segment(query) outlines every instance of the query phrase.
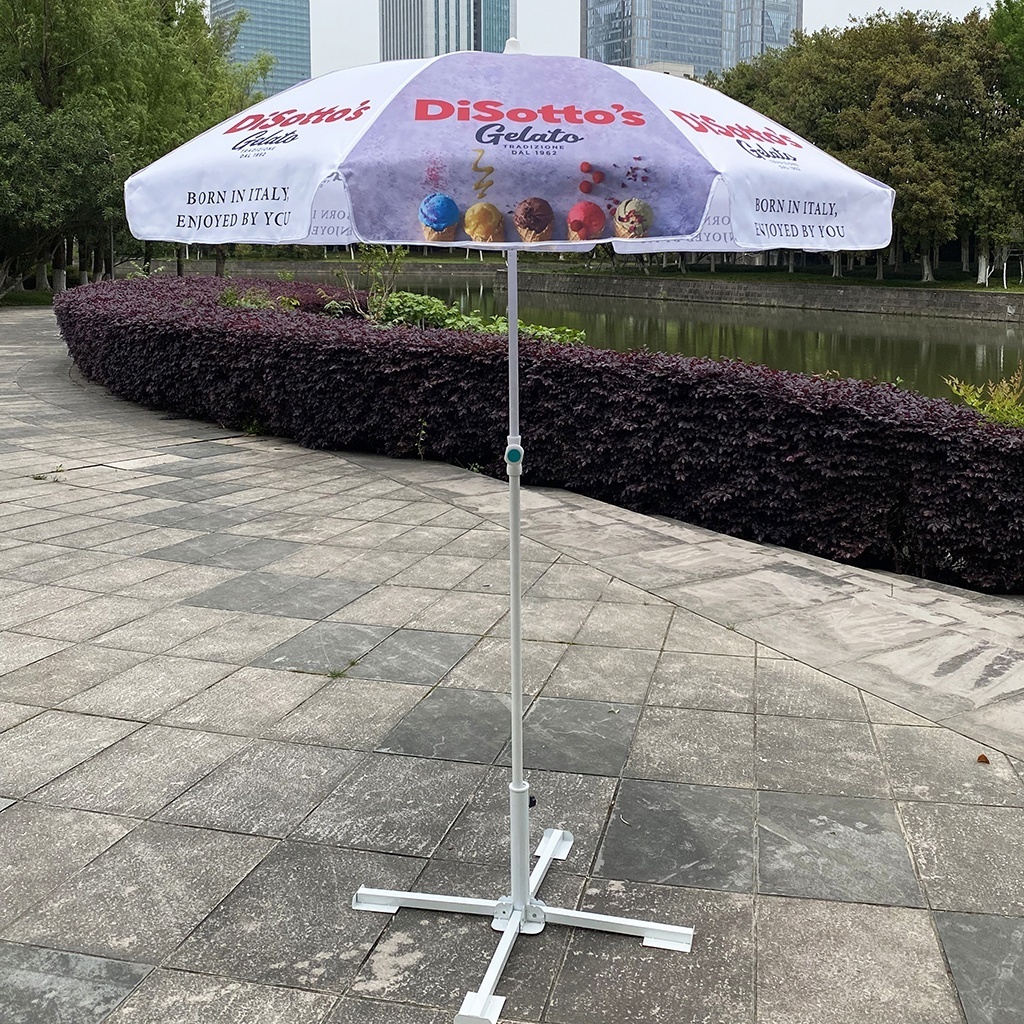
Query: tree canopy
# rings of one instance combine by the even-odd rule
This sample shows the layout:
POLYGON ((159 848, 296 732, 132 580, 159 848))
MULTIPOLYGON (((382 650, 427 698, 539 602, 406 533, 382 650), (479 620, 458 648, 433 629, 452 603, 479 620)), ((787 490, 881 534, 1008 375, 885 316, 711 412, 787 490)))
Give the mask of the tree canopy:
POLYGON ((234 65, 228 56, 241 20, 209 26, 200 0, 0 0, 0 292, 69 235, 104 237, 114 222, 123 223, 122 182, 134 171, 250 102, 250 92, 269 67, 265 58, 248 65, 234 65))
POLYGON ((772 117, 851 166, 891 185, 897 191, 894 224, 906 247, 921 253, 924 276, 930 277, 929 255, 935 246, 955 238, 976 237, 980 250, 1024 237, 1024 166, 1018 156, 1024 136, 1024 0, 997 0, 991 22, 974 11, 961 21, 933 13, 875 14, 841 30, 830 29, 798 35, 794 43, 725 72, 711 83, 726 93, 772 117))

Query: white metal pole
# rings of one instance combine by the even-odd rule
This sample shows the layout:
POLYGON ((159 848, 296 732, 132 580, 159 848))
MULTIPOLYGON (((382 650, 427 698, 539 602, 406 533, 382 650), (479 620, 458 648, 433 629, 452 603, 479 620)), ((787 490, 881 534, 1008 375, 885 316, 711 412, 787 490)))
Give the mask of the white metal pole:
POLYGON ((509 36, 512 38, 518 38, 517 25, 517 0, 510 0, 509 7, 509 36))
POLYGON ((512 769, 510 787, 510 868, 513 911, 522 911, 530 899, 530 871, 529 787, 524 778, 523 749, 522 625, 520 503, 520 482, 523 454, 519 429, 518 276, 518 251, 510 249, 507 253, 508 380, 509 431, 505 456, 509 483, 510 676, 512 769))

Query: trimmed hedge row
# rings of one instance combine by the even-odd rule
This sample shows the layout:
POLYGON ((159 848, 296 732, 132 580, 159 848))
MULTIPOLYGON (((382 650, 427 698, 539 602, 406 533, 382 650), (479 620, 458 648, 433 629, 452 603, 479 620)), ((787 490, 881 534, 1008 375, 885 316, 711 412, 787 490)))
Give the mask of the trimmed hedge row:
MULTIPOLYGON (((669 516, 735 536, 785 546, 843 562, 886 568, 981 590, 1024 593, 1024 431, 988 424, 969 409, 881 384, 810 377, 742 363, 638 352, 627 353, 525 341, 521 346, 521 415, 528 483, 563 487, 644 513, 669 516)), ((325 298, 317 286, 273 281, 246 284, 301 299, 298 312, 224 308, 216 304, 225 282, 207 278, 151 278, 81 287, 59 295, 54 304, 67 347, 84 375, 123 397, 178 414, 293 437, 307 447, 372 451, 395 457, 426 457, 474 467, 501 478, 507 410, 506 342, 503 338, 454 331, 375 327, 358 317, 332 318, 319 313, 325 298)))

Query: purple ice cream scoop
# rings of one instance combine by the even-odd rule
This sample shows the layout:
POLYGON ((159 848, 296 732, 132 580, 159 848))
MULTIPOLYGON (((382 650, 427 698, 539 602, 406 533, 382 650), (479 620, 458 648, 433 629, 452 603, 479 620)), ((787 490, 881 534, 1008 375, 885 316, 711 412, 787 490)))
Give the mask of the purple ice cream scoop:
POLYGON ((452 198, 443 193, 432 193, 424 198, 419 207, 419 219, 422 224, 434 231, 440 232, 458 223, 460 214, 458 206, 452 198))

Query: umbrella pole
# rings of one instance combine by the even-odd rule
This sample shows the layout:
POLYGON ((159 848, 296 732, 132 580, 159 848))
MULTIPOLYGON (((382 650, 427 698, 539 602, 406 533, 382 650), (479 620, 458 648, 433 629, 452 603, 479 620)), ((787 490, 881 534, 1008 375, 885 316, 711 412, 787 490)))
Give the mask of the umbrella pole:
POLYGON ((495 993, 518 936, 540 933, 547 923, 640 937, 643 945, 685 952, 690 950, 694 929, 643 920, 622 918, 550 906, 535 897, 552 863, 566 858, 574 841, 571 831, 547 828, 535 852, 537 862, 530 872, 529 786, 524 775, 523 732, 521 532, 520 482, 524 452, 519 431, 518 252, 506 250, 508 282, 508 324, 509 428, 505 457, 509 480, 510 672, 512 769, 509 789, 511 894, 495 900, 360 887, 353 897, 352 906, 357 910, 394 914, 402 907, 491 917, 491 927, 502 935, 478 990, 466 994, 454 1024, 497 1024, 505 999, 495 993))

